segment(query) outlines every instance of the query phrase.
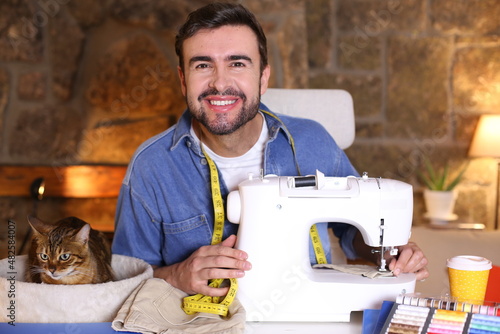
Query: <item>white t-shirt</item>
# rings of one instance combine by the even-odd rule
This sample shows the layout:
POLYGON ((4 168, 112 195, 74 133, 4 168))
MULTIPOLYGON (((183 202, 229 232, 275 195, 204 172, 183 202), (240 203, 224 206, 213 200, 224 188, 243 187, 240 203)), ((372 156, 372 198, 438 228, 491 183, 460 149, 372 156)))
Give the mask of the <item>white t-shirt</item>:
MULTIPOLYGON (((263 157, 265 145, 268 138, 268 127, 267 129, 265 118, 263 117, 264 121, 262 127, 260 137, 252 148, 244 154, 238 157, 231 157, 231 158, 219 156, 203 144, 203 148, 205 151, 216 164, 220 172, 229 191, 236 190, 238 184, 247 179, 249 174, 260 175, 263 163, 263 157)), ((200 141, 191 126, 191 134, 198 142, 200 141)))

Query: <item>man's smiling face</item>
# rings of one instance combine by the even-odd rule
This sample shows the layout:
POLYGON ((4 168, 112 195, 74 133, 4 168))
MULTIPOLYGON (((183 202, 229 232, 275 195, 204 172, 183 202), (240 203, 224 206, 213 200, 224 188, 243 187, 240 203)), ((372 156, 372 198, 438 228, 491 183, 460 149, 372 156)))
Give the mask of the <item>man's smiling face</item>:
POLYGON ((184 62, 185 66, 184 71, 178 69, 182 87, 182 91, 186 98, 189 109, 192 115, 212 133, 218 135, 230 134, 255 117, 258 111, 260 98, 267 88, 270 70, 268 65, 263 71, 261 76, 259 49, 256 36, 248 26, 239 25, 237 26, 225 26, 210 30, 201 30, 192 37, 185 40, 183 46, 184 62))

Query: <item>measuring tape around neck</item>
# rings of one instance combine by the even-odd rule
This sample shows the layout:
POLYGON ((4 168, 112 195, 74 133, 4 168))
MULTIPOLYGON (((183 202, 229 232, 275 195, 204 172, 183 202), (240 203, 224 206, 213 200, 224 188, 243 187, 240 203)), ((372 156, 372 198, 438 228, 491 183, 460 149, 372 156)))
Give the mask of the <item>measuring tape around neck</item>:
MULTIPOLYGON (((199 312, 204 312, 226 316, 230 305, 236 296, 238 285, 236 279, 232 278, 229 281, 229 290, 227 294, 221 301, 221 297, 208 296, 201 294, 190 296, 184 298, 182 308, 186 314, 193 314, 199 312)), ((222 242, 225 218, 223 201, 221 194, 218 172, 216 165, 203 148, 203 145, 200 140, 200 146, 203 153, 208 164, 210 172, 210 182, 214 212, 214 229, 211 244, 215 245, 222 242)), ((310 229, 310 236, 318 265, 327 263, 325 252, 324 252, 316 225, 312 225, 310 229)), ((293 138, 288 130, 290 137, 290 141, 299 177, 301 174, 300 169, 297 161, 295 157, 295 147, 293 138)), ((225 279, 212 279, 209 284, 210 287, 221 287, 225 279)), ((286 127, 279 117, 271 113, 261 109, 260 111, 276 119, 286 127)))
MULTIPOLYGON (((193 314, 199 312, 205 312, 225 316, 228 314, 229 306, 235 298, 238 286, 236 279, 232 278, 229 281, 229 291, 221 301, 221 297, 208 296, 201 294, 185 297, 183 300, 183 309, 186 314, 193 314)), ((214 211, 214 230, 211 244, 215 245, 222 242, 225 218, 223 201, 221 195, 220 184, 217 167, 213 161, 203 149, 203 145, 200 141, 200 146, 209 166, 210 174, 210 181, 214 211)), ((225 279, 214 279, 210 281, 209 286, 217 288, 221 287, 225 279)))

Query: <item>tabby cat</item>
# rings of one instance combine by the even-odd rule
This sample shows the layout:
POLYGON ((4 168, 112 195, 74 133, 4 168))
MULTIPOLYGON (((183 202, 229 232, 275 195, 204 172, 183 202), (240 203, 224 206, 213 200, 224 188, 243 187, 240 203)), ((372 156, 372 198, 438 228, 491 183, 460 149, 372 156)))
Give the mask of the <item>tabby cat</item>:
POLYGON ((111 265, 111 253, 109 244, 102 233, 92 229, 88 223, 76 217, 67 217, 53 224, 46 223, 37 218, 29 216, 28 220, 33 230, 33 237, 28 256, 28 268, 26 272, 26 282, 60 284, 92 284, 112 281, 114 277, 111 265))

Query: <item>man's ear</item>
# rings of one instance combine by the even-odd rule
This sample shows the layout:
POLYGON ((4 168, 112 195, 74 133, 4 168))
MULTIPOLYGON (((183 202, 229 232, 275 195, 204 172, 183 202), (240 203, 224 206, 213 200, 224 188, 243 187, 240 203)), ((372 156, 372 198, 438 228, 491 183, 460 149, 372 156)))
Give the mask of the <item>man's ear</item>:
POLYGON ((187 92, 187 89, 185 80, 185 76, 183 72, 183 71, 180 66, 177 66, 177 70, 181 85, 181 89, 183 96, 186 96, 187 92))
POLYGON ((260 91, 261 97, 267 90, 270 76, 271 68, 270 70, 270 65, 267 65, 264 69, 261 76, 260 82, 261 84, 260 91))

